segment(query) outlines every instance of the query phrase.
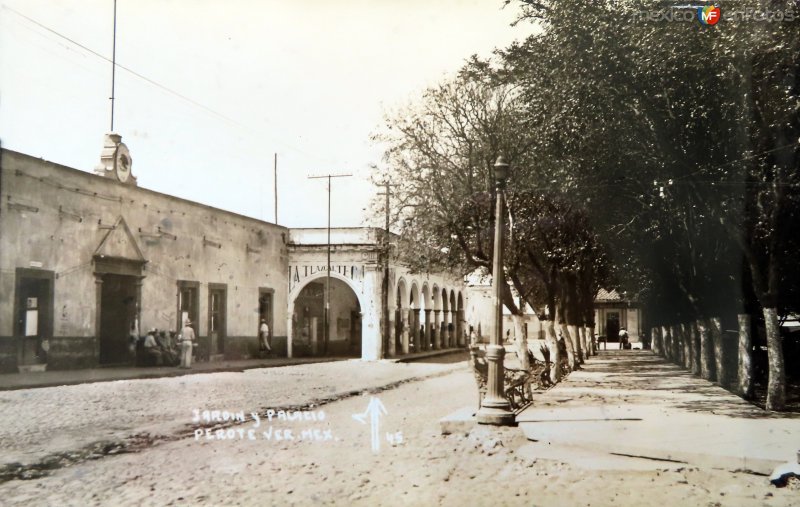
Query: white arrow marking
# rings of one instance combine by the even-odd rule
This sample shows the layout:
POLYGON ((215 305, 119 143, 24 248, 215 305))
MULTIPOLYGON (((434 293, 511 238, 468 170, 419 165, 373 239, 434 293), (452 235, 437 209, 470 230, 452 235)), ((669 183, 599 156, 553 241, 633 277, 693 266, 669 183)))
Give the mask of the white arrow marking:
POLYGON ((366 419, 370 415, 371 439, 372 450, 377 453, 380 449, 380 438, 379 421, 381 414, 387 415, 388 413, 384 406, 378 398, 372 397, 364 413, 358 414, 353 414, 352 417, 363 424, 367 424, 366 419))

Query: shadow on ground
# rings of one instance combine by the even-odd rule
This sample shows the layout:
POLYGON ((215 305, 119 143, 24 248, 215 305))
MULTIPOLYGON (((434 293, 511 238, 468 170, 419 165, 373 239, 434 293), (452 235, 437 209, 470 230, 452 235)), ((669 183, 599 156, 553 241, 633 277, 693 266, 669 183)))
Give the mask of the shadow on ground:
POLYGON ((600 396, 591 394, 593 390, 611 391, 622 401, 666 403, 673 407, 699 413, 711 413, 743 418, 762 419, 791 419, 800 418, 800 412, 773 412, 767 411, 739 397, 719 386, 695 376, 649 351, 629 351, 601 351, 600 355, 592 358, 581 369, 571 374, 567 386, 571 392, 587 390, 579 396, 584 403, 600 396))

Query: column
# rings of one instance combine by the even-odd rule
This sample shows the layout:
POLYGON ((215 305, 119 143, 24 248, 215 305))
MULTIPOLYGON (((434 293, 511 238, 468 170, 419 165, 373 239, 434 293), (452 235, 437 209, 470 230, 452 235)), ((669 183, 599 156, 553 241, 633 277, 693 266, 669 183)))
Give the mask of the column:
POLYGON ((409 322, 412 316, 411 314, 412 310, 403 311, 401 308, 401 319, 402 326, 401 330, 402 350, 403 354, 409 354, 409 322))
POLYGON ((441 331, 441 310, 434 310, 434 325, 433 323, 434 331, 434 349, 442 349, 442 341, 443 335, 441 331))
POLYGON ((412 309, 413 315, 413 329, 412 327, 413 336, 414 352, 416 353, 420 351, 420 309, 412 309))
POLYGON ((463 309, 459 309, 461 310, 456 310, 456 335, 455 346, 465 346, 464 333, 464 327, 463 323, 464 319, 463 314, 463 309))
POLYGON ((387 357, 394 357, 396 354, 396 350, 397 328, 396 323, 397 317, 400 313, 395 309, 387 311, 389 315, 388 332, 388 344, 387 357))
POLYGON ((424 335, 424 339, 423 350, 429 350, 431 341, 431 314, 432 310, 426 308, 424 318, 424 328, 425 332, 424 335))

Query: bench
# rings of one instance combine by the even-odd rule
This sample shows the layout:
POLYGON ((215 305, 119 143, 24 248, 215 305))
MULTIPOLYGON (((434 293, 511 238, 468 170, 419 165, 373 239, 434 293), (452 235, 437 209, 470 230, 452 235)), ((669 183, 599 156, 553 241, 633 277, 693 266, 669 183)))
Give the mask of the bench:
MULTIPOLYGON (((504 368, 503 396, 509 403, 512 410, 519 412, 532 402, 531 377, 530 372, 524 370, 504 368)), ((485 357, 485 353, 477 347, 471 347, 469 364, 477 385, 479 393, 479 402, 478 407, 482 407, 482 402, 487 390, 488 380, 488 363, 485 357)))

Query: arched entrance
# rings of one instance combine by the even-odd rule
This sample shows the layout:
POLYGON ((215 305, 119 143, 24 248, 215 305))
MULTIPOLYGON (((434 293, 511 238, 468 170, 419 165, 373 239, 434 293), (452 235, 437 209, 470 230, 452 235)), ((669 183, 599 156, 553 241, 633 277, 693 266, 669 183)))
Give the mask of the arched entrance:
POLYGON ((314 356, 339 356, 362 357, 362 338, 361 305, 357 295, 348 283, 332 274, 330 281, 329 338, 325 341, 324 320, 325 276, 307 282, 295 295, 291 302, 291 355, 295 357, 314 356))

